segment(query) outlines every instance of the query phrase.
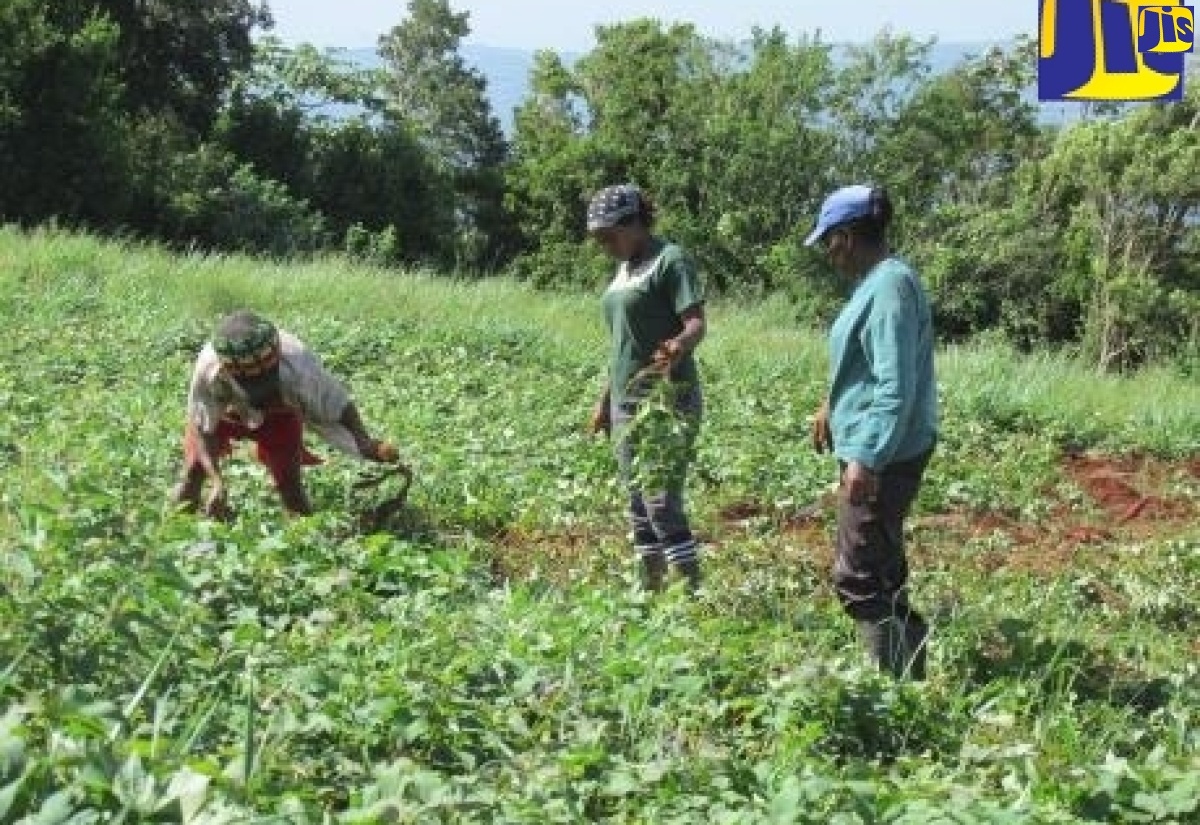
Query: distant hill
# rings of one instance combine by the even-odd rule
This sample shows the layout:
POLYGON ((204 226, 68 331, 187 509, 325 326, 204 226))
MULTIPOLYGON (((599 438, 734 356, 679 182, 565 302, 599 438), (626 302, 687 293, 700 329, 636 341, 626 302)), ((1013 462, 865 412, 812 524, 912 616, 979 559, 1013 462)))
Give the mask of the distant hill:
MULTIPOLYGON (((513 113, 528 94, 530 72, 534 64, 534 51, 514 48, 475 44, 463 44, 461 53, 468 64, 482 73, 487 80, 490 103, 506 134, 511 135, 514 121, 513 113)), ((965 43, 936 43, 930 54, 931 68, 935 74, 949 70, 969 56, 979 54, 997 44, 987 42, 965 43)), ((380 60, 374 48, 349 48, 341 51, 345 58, 365 67, 380 66, 380 60)), ((1071 108, 1065 105, 1042 104, 1043 120, 1058 122, 1070 118, 1071 108)), ((559 52, 568 65, 582 55, 573 52, 559 52)))

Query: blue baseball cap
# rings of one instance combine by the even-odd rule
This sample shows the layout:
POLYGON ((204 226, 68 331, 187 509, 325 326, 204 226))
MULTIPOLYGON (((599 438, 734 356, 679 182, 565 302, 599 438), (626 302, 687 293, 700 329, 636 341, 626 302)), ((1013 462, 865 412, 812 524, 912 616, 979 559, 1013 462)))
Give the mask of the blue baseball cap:
POLYGON ((874 207, 873 187, 861 184, 855 184, 839 188, 827 197, 821 206, 817 225, 807 237, 803 245, 811 247, 833 228, 844 223, 871 215, 874 207))

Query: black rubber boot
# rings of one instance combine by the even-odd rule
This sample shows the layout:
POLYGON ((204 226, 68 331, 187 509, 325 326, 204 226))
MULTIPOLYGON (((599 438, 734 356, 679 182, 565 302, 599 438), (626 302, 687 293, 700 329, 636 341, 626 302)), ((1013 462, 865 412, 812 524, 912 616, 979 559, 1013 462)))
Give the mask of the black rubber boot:
POLYGON ((909 678, 915 681, 924 681, 926 677, 926 656, 929 636, 928 627, 923 619, 913 615, 904 624, 906 645, 909 658, 908 672, 909 678))
POLYGON ((695 593, 700 587, 702 580, 699 559, 692 558, 684 561, 678 562, 675 565, 681 577, 685 579, 690 592, 695 593))
POLYGON ((649 552, 641 554, 642 568, 642 587, 648 591, 655 592, 662 591, 666 584, 666 578, 668 571, 668 565, 664 552, 649 552))
POLYGON ((892 616, 881 621, 859 620, 858 628, 861 641, 868 654, 881 670, 891 673, 897 679, 907 678, 916 681, 924 681, 926 674, 926 658, 927 628, 923 620, 913 616, 907 621, 892 616))

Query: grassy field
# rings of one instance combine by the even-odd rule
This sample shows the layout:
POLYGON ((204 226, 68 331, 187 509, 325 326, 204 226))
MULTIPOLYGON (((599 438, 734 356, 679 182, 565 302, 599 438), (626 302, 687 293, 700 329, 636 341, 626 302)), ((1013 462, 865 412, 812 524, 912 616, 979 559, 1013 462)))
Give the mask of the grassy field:
POLYGON ((30 822, 931 823, 1200 822, 1200 385, 1164 370, 1114 379, 1053 356, 1022 357, 985 345, 939 351, 944 434, 910 527, 914 596, 934 624, 928 682, 897 685, 866 668, 827 583, 833 513, 824 503, 836 468, 809 448, 807 418, 818 402, 825 370, 822 336, 796 327, 784 302, 752 307, 714 306, 701 360, 708 404, 689 501, 705 545, 708 585, 695 601, 676 591, 651 601, 638 591, 608 444, 581 431, 604 375, 605 343, 597 296, 541 295, 504 281, 473 284, 324 263, 278 266, 236 258, 183 257, 71 235, 0 233, 0 740, 0 821, 30 822), (318 515, 284 520, 260 468, 242 451, 227 471, 238 519, 227 526, 170 513, 165 497, 178 469, 184 398, 192 360, 217 315, 246 304, 308 340, 353 389, 369 425, 393 438, 419 474, 406 512, 385 530, 364 530, 358 517, 371 501, 350 489, 362 468, 336 455, 307 476, 318 515))

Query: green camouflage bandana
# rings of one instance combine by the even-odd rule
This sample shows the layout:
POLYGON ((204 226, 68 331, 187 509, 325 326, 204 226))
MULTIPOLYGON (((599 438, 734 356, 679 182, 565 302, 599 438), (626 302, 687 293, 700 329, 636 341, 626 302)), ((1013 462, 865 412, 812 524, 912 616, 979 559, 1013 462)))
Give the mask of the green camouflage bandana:
POLYGON ((280 358, 280 340, 277 328, 269 321, 249 311, 239 311, 225 317, 219 324, 213 335, 212 344, 220 359, 223 368, 236 377, 252 378, 274 370, 278 366, 280 358))

